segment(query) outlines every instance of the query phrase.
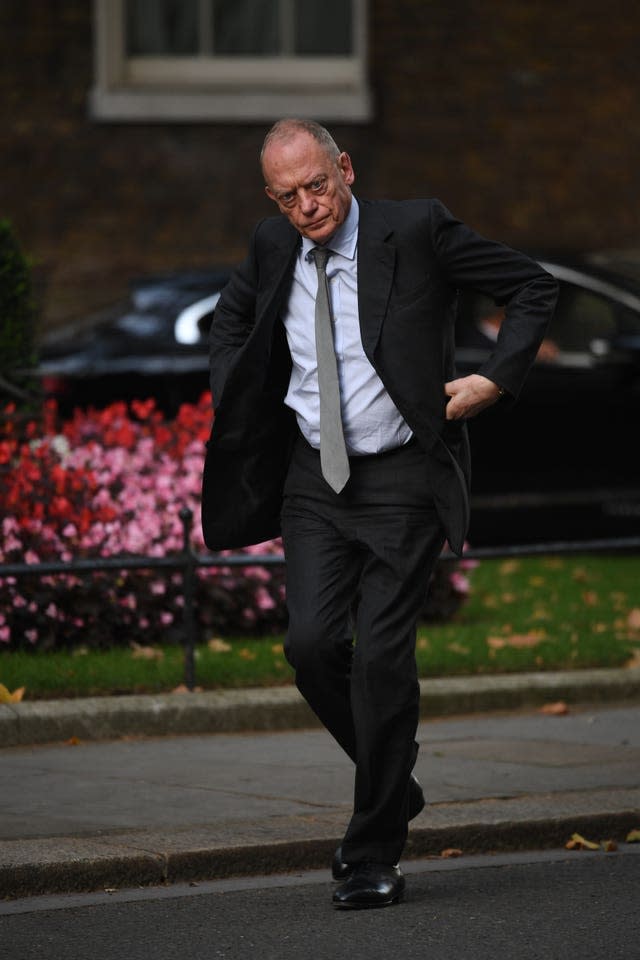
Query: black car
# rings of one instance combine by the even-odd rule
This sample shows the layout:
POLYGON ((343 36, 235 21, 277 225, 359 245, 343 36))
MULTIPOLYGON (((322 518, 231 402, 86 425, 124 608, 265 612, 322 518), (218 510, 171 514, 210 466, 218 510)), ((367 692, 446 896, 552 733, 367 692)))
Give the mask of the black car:
MULTIPOLYGON (((545 341, 517 403, 500 403, 469 422, 473 457, 471 542, 473 546, 640 535, 640 479, 636 449, 640 411, 640 262, 602 255, 573 261, 566 258, 537 258, 560 282, 559 302, 545 341)), ((174 274, 134 284, 130 303, 91 327, 83 341, 76 334, 71 342, 58 341, 44 352, 40 371, 67 409, 74 404, 103 404, 113 399, 153 396, 170 415, 183 400, 194 400, 207 386, 207 333, 215 304, 227 276, 224 272, 174 274)), ((501 321, 500 309, 480 296, 466 293, 460 299, 457 332, 457 363, 460 376, 476 371, 492 347, 501 321)))
MULTIPOLYGON (((574 262, 539 258, 542 265, 558 279, 560 286, 558 305, 535 364, 515 405, 499 404, 469 422, 473 459, 473 503, 470 541, 475 545, 565 539, 580 539, 640 535, 640 478, 636 448, 640 411, 640 284, 633 279, 633 265, 628 265, 626 274, 597 260, 574 262)), ((466 296, 460 303, 456 357, 460 375, 474 372, 492 348, 501 313, 477 296, 466 296)))
POLYGON ((194 270, 145 277, 132 283, 128 299, 88 317, 79 324, 57 333, 41 345, 39 371, 47 394, 56 398, 62 415, 69 414, 75 406, 103 407, 115 400, 155 397, 160 408, 171 417, 182 402, 194 402, 208 386, 207 336, 216 304, 229 275, 227 271, 194 270))

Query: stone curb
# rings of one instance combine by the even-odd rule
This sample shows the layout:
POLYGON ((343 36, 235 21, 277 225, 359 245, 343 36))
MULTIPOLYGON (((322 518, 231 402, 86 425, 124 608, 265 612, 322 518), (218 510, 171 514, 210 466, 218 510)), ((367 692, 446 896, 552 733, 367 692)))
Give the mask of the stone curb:
MULTIPOLYGON (((179 835, 129 838, 125 835, 94 838, 66 838, 5 842, 0 845, 0 901, 32 896, 150 886, 170 883, 193 882, 317 869, 327 868, 340 837, 340 830, 319 832, 316 836, 296 836, 296 823, 291 823, 292 839, 265 838, 257 842, 232 841, 205 845, 196 841, 190 846, 188 831, 181 843, 179 835)), ((545 817, 502 819, 490 816, 483 820, 485 803, 479 802, 477 811, 468 810, 466 821, 412 829, 405 853, 405 860, 441 856, 443 851, 456 849, 467 855, 539 849, 562 848, 574 831, 599 841, 612 839, 621 844, 628 832, 638 826, 638 812, 626 809, 545 817)))
MULTIPOLYGON (((214 691, 188 694, 167 694, 144 696, 121 696, 0 704, 0 747, 33 745, 72 739, 87 740, 112 739, 130 735, 151 736, 302 729, 317 726, 317 720, 293 686, 274 688, 214 691)), ((640 700, 640 668, 607 669, 430 679, 421 681, 421 718, 480 712, 521 709, 559 700, 569 703, 598 703, 640 700)))

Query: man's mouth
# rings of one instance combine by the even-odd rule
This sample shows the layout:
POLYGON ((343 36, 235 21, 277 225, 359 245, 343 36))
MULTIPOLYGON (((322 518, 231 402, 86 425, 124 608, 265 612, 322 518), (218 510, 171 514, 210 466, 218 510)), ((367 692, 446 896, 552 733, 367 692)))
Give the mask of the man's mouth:
POLYGON ((307 225, 307 229, 314 229, 325 224, 329 216, 327 215, 323 217, 313 221, 307 225))

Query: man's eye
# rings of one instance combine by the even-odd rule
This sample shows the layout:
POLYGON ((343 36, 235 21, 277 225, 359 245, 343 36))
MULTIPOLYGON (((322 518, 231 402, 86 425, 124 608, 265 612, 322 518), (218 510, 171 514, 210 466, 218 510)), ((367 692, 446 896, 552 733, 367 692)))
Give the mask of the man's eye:
POLYGON ((280 201, 285 205, 289 205, 294 202, 295 196, 293 193, 288 193, 280 196, 280 201))
POLYGON ((319 191, 323 188, 325 184, 325 180, 323 178, 312 181, 311 186, 312 190, 319 191))

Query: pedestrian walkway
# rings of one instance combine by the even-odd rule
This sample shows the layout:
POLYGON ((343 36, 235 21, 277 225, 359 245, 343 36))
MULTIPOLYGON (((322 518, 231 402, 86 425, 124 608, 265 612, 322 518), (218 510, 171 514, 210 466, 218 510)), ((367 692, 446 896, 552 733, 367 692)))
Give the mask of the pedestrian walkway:
MULTIPOLYGON (((350 763, 322 729, 297 729, 266 732, 181 733, 152 737, 129 736, 109 741, 77 741, 1 748, 3 778, 0 799, 0 897, 131 886, 326 867, 350 816, 353 772, 350 763)), ((638 702, 571 706, 567 715, 543 715, 536 706, 517 711, 428 720, 420 724, 417 772, 427 796, 427 807, 412 824, 406 858, 439 854, 454 847, 464 854, 512 849, 562 846, 576 831, 596 841, 612 838, 621 842, 631 828, 640 828, 640 697, 638 702)))

